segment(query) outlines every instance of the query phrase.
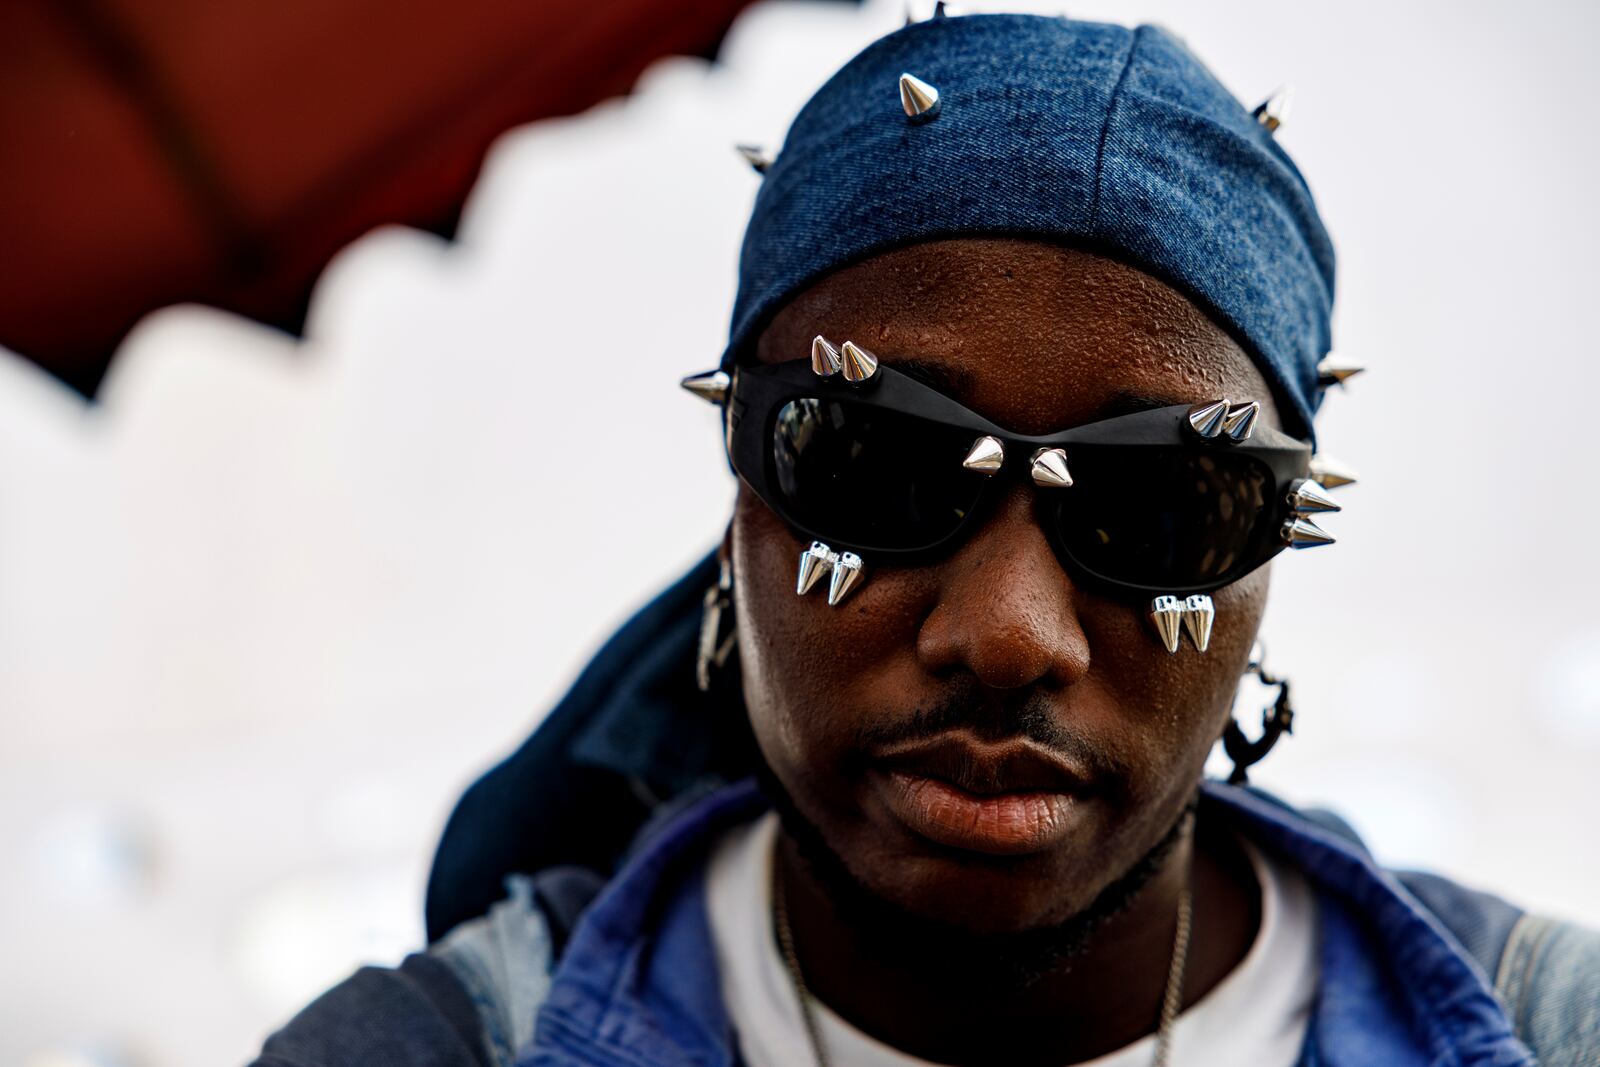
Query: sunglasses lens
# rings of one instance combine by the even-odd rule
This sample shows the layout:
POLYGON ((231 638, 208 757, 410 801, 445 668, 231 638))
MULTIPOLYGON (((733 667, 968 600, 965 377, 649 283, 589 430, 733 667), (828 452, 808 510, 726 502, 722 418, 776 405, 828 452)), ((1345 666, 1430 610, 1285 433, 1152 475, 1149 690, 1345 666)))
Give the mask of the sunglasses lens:
POLYGON ((1269 468, 1258 459, 1242 453, 1197 452, 1176 448, 1113 448, 1081 446, 1070 451, 1074 485, 1055 502, 1055 517, 1067 554, 1081 567, 1104 580, 1153 589, 1198 587, 1234 579, 1241 564, 1255 565, 1275 531, 1268 499, 1276 482, 1269 468))
POLYGON ((985 477, 961 467, 974 435, 892 410, 842 400, 809 398, 788 402, 778 412, 772 431, 772 481, 791 519, 819 535, 865 549, 912 550, 932 546, 952 534, 976 503, 985 477))

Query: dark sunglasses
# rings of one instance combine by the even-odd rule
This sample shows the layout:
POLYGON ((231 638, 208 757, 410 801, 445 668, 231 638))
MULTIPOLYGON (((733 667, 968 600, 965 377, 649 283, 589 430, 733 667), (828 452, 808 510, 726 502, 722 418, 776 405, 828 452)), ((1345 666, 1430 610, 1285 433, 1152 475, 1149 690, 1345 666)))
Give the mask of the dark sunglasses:
POLYGON ((850 375, 804 361, 744 367, 687 380, 686 387, 725 405, 726 445, 735 471, 770 508, 805 536, 863 556, 909 561, 946 552, 980 525, 985 512, 1020 480, 1037 486, 1037 518, 1064 567, 1077 578, 1111 590, 1179 596, 1209 592, 1243 577, 1285 548, 1332 543, 1305 515, 1339 509, 1311 477, 1311 446, 1257 422, 1258 405, 1218 402, 1141 411, 1038 437, 1010 433, 929 386, 848 345, 868 362, 850 375))

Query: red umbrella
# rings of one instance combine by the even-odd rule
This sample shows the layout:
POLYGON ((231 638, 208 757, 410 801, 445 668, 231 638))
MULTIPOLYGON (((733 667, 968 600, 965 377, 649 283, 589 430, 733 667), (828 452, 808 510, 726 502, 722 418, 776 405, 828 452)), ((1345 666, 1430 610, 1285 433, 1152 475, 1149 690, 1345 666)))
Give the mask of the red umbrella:
POLYGON ((0 7, 0 341, 92 396, 118 343, 141 315, 169 303, 200 300, 298 333, 315 278, 332 253, 376 224, 397 222, 449 236, 487 146, 503 130, 538 118, 572 113, 627 89, 648 63, 670 53, 711 55, 745 0, 357 0, 12 0, 0 7))

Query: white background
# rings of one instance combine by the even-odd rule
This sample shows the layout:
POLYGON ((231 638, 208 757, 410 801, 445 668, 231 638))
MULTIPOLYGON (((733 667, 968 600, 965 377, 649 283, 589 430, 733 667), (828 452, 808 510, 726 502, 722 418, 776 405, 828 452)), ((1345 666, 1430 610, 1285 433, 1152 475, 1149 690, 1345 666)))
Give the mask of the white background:
MULTIPOLYGON (((152 315, 126 343, 98 406, 86 406, 14 355, 0 359, 0 1065, 193 1065, 240 1062, 301 1003, 363 959, 391 962, 420 941, 422 883, 439 828, 463 785, 522 738, 609 629, 716 540, 732 493, 709 410, 678 394, 676 376, 714 364, 725 335, 738 238, 758 180, 729 150, 735 140, 777 142, 798 105, 840 62, 900 21, 900 7, 767 4, 751 11, 729 38, 722 67, 678 59, 648 71, 632 99, 507 135, 490 157, 454 246, 399 229, 374 233, 340 255, 320 283, 305 343, 193 306, 152 315)), ((1296 107, 1280 137, 1309 176, 1341 254, 1337 353, 1374 368, 1324 408, 1324 447, 1364 474, 1328 525, 1341 544, 1282 561, 1266 628, 1274 665, 1295 678, 1298 730, 1257 777, 1294 800, 1333 802, 1394 862, 1433 866, 1540 908, 1600 924, 1593 817, 1600 798, 1600 664, 1593 425, 1600 384, 1594 341, 1597 8, 1581 3, 1099 3, 1074 4, 1073 16, 1168 24, 1248 103, 1292 80, 1296 107)))

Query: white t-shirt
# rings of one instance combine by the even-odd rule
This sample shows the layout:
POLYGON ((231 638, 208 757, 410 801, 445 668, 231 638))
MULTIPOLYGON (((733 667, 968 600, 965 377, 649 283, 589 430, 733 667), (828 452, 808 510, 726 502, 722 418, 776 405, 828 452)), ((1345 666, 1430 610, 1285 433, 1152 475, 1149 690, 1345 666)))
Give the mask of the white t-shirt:
MULTIPOLYGON (((1172 1036, 1172 1061, 1179 1067, 1291 1067, 1298 1062, 1316 989, 1318 966, 1315 895, 1302 874, 1241 841, 1262 888, 1261 924, 1254 943, 1241 963, 1204 997, 1179 1016, 1172 1036)), ((796 995, 772 931, 770 870, 779 822, 772 812, 727 833, 716 845, 706 872, 709 916, 725 1003, 747 1067, 816 1067, 796 995)), ((822 1040, 835 1067, 934 1067, 862 1033, 819 1001, 812 1001, 822 1040)), ((1153 1033, 1123 1048, 1074 1067, 1148 1067, 1156 1053, 1153 1033)), ((1196 925, 1195 936, 1204 937, 1203 919, 1196 925)))

